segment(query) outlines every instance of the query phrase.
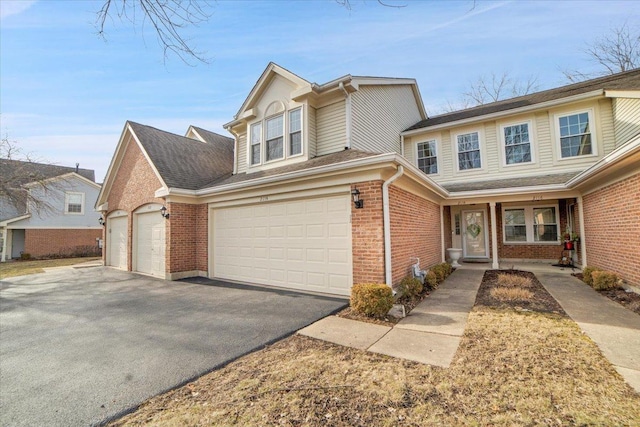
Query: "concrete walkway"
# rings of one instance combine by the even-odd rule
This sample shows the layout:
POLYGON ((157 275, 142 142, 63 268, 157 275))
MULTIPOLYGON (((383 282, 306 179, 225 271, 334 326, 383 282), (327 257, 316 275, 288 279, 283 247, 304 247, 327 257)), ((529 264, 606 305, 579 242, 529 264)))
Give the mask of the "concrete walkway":
POLYGON ((476 295, 485 270, 471 269, 457 269, 441 286, 415 308, 393 328, 332 316, 323 319, 299 331, 300 334, 342 345, 436 366, 448 367, 452 361, 466 326, 468 315, 474 304, 476 295))
POLYGON ((640 393, 640 316, 599 294, 575 277, 548 273, 537 273, 536 276, 543 285, 558 302, 567 313, 579 326, 597 345, 605 356, 620 374, 636 391, 640 393))

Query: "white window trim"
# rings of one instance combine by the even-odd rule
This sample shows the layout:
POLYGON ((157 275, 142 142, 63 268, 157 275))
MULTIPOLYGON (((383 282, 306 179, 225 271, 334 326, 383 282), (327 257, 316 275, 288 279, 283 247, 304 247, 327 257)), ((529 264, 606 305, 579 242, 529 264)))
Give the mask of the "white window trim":
POLYGON ((268 165, 292 158, 303 156, 305 152, 305 110, 302 105, 287 109, 247 124, 248 128, 246 142, 246 163, 249 168, 256 168, 264 165, 268 165), (281 115, 283 116, 283 156, 275 159, 267 160, 266 145, 266 122, 271 119, 281 115), (301 113, 301 152, 297 154, 290 154, 290 118, 289 114, 298 109, 301 113), (261 124, 260 141, 260 161, 252 165, 251 158, 251 127, 258 124, 261 124))
POLYGON ((437 138, 430 138, 432 139, 427 139, 416 142, 414 151, 415 153, 415 164, 418 169, 429 176, 436 176, 440 175, 441 165, 439 159, 439 142, 437 138), (421 144, 429 143, 432 142, 435 144, 435 153, 437 172, 428 174, 421 170, 419 166, 419 150, 418 146, 421 144))
POLYGON ((64 213, 67 215, 84 215, 85 213, 85 193, 81 192, 65 192, 65 200, 64 213), (81 212, 69 212, 68 207, 69 209, 69 196, 71 196, 72 195, 80 195, 81 197, 81 212))
POLYGON ((560 221, 559 204, 532 204, 530 205, 502 205, 502 230, 503 244, 508 245, 559 245, 561 233, 560 226, 560 221), (554 241, 534 241, 534 225, 533 210, 541 208, 554 208, 555 210, 557 233, 557 239, 554 241), (526 241, 510 241, 506 240, 506 210, 514 210, 516 209, 521 209, 525 211, 526 241))
POLYGON ((500 124, 499 129, 501 144, 501 152, 502 166, 506 168, 529 166, 536 163, 536 156, 535 158, 536 147, 535 142, 536 136, 532 120, 523 120, 521 121, 500 124), (507 164, 506 148, 506 142, 504 134, 504 129, 508 127, 522 125, 527 123, 529 131, 529 140, 531 159, 529 162, 507 164))
POLYGON ((461 173, 471 173, 481 171, 483 171, 485 167, 485 160, 483 152, 483 141, 484 137, 483 133, 481 129, 471 129, 467 131, 461 131, 454 133, 452 140, 454 147, 455 159, 454 157, 455 168, 456 172, 461 173), (478 135, 478 140, 480 159, 480 167, 471 169, 460 169, 459 158, 458 139, 457 141, 458 136, 463 135, 471 134, 476 132, 478 135))
POLYGON ((555 145, 557 153, 557 159, 560 161, 567 161, 596 157, 598 156, 598 145, 596 129, 596 122, 593 108, 586 108, 584 109, 558 112, 553 115, 555 135, 555 145), (588 115, 590 129, 592 150, 592 154, 567 157, 562 157, 561 136, 560 131, 559 118, 574 115, 581 114, 586 112, 588 115))

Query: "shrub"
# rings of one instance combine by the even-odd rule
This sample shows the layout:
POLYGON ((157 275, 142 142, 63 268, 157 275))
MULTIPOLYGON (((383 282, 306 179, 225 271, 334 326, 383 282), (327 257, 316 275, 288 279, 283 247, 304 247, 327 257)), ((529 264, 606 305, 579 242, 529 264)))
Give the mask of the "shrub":
POLYGON ((500 301, 508 301, 512 302, 517 301, 526 301, 530 300, 533 296, 532 292, 526 289, 515 287, 496 287, 491 289, 490 293, 492 297, 500 301))
POLYGON ((437 278, 438 283, 442 283, 451 273, 452 269, 451 265, 447 263, 442 263, 436 265, 432 267, 430 271, 434 272, 437 278))
POLYGON ((596 267, 592 267, 586 266, 583 270, 583 282, 590 286, 593 286, 593 282, 592 273, 596 271, 601 271, 601 269, 596 267))
POLYGON ((592 281, 592 285, 595 290, 606 290, 615 289, 619 287, 619 278, 616 273, 607 271, 598 270, 591 273, 592 281))
POLYGON ((423 285, 419 279, 411 276, 407 276, 400 282, 399 289, 402 296, 406 296, 410 298, 414 298, 421 294, 424 288, 423 285))
POLYGON ((391 288, 385 284, 368 284, 358 284, 352 285, 350 303, 352 309, 357 312, 372 317, 382 317, 386 315, 393 306, 394 300, 391 288))
POLYGON ((25 261, 33 259, 30 253, 21 253, 20 256, 20 260, 25 261))
POLYGON ((532 286, 532 282, 531 278, 527 277, 520 276, 515 274, 503 273, 499 273, 497 280, 498 285, 505 287, 517 287, 526 288, 532 286))
POLYGON ((429 289, 433 290, 437 288, 438 286, 438 282, 437 275, 431 270, 429 270, 426 275, 425 282, 429 288, 429 289))

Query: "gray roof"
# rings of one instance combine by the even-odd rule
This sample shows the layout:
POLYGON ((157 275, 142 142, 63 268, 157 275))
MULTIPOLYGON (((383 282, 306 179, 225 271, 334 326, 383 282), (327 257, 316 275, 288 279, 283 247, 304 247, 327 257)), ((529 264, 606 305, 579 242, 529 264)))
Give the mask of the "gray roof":
POLYGON ((279 175, 287 173, 300 171, 317 167, 326 166, 333 164, 337 164, 353 160, 379 155, 379 153, 373 153, 351 149, 316 157, 307 161, 262 171, 250 173, 239 173, 235 175, 229 175, 213 181, 202 188, 208 188, 248 181, 265 177, 279 175))
POLYGON ((0 173, 3 177, 3 181, 8 182, 7 177, 11 177, 11 183, 14 188, 33 182, 40 181, 73 172, 75 172, 95 183, 95 174, 94 170, 80 168, 61 166, 50 164, 32 162, 6 159, 0 159, 0 173))
POLYGON ((581 172, 566 173, 516 178, 483 181, 467 182, 463 183, 441 184, 445 189, 451 193, 459 192, 504 189, 511 189, 527 187, 559 184, 563 184, 581 172))
POLYGON ((486 104, 471 108, 440 115, 425 119, 406 129, 406 131, 428 127, 447 123, 528 106, 598 90, 640 90, 640 68, 625 72, 573 84, 518 97, 486 104))
POLYGON ((165 183, 168 187, 192 190, 198 189, 215 179, 231 173, 233 166, 233 152, 234 140, 199 128, 195 128, 207 142, 203 142, 164 131, 148 126, 129 121, 129 124, 165 183))

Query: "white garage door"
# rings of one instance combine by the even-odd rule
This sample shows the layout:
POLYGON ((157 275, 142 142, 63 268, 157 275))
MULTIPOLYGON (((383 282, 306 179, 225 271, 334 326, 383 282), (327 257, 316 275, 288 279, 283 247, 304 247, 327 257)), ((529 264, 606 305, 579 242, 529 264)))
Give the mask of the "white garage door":
POLYGON ((152 212, 136 214, 136 238, 134 266, 136 271, 143 273, 165 278, 165 220, 157 210, 152 212))
POLYGON ((122 217, 108 218, 107 223, 107 235, 108 265, 122 269, 127 269, 127 216, 122 217))
POLYGON ((268 203, 257 205, 214 209, 213 270, 215 278, 227 279, 304 290, 345 295, 349 294, 352 281, 350 199, 348 195, 313 199, 268 203))

